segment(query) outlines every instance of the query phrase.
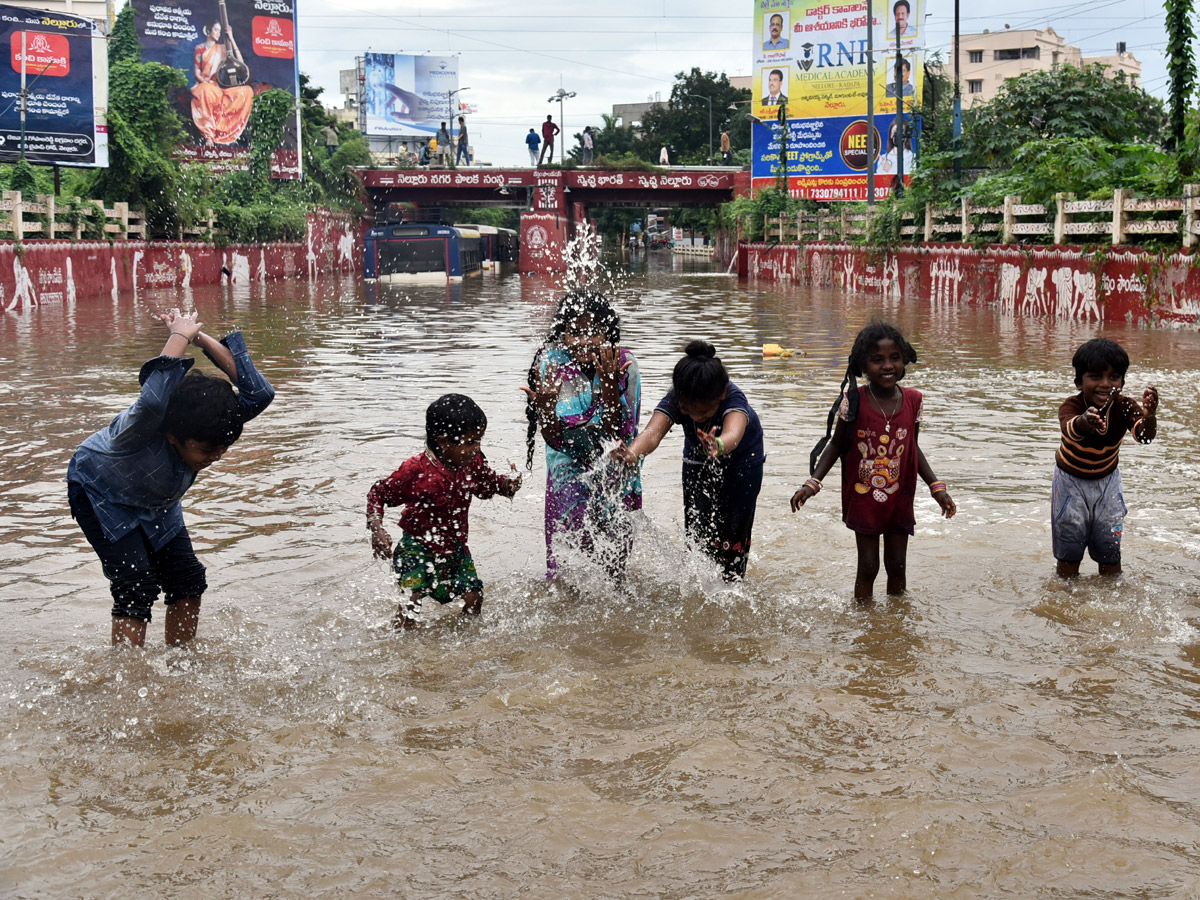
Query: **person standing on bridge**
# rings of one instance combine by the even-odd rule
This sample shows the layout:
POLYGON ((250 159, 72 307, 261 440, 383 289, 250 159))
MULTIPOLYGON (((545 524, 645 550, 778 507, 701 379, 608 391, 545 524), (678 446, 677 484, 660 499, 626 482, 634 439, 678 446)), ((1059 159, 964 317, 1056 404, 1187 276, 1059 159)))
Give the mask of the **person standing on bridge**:
POLYGON ((437 145, 440 165, 443 167, 449 167, 452 159, 453 147, 453 143, 447 127, 447 122, 441 122, 441 126, 437 136, 437 145))
POLYGON ((720 137, 720 149, 722 156, 722 163, 727 166, 732 165, 732 155, 731 142, 728 127, 722 133, 720 137))
POLYGON ((458 119, 459 133, 457 139, 457 151, 455 161, 456 166, 465 160, 466 164, 470 166, 470 157, 467 126, 464 117, 460 116, 458 119))
POLYGON ((530 128, 529 132, 525 139, 530 157, 531 166, 537 166, 539 163, 539 154, 538 152, 541 140, 534 128, 530 128))
POLYGON ((663 166, 670 166, 668 146, 664 144, 660 150, 659 164, 663 166))
POLYGON ((546 162, 551 164, 553 163, 554 141, 555 136, 560 132, 559 126, 552 122, 552 115, 547 115, 545 122, 541 125, 542 138, 543 146, 537 165, 541 166, 543 157, 546 157, 546 162))
POLYGON ((583 165, 588 165, 592 163, 594 154, 594 146, 592 129, 588 126, 585 126, 582 136, 582 152, 581 161, 583 165))

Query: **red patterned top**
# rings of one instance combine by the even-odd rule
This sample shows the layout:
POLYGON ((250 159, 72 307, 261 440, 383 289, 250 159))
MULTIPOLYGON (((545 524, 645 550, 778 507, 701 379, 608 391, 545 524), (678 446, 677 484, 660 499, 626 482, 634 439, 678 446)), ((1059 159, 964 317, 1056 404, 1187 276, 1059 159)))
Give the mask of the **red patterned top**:
POLYGON ((467 551, 468 513, 472 496, 486 499, 496 495, 510 479, 497 473, 489 467, 481 452, 468 464, 458 468, 449 468, 436 459, 430 451, 426 451, 409 459, 391 475, 375 483, 368 493, 367 518, 383 517, 384 507, 404 506, 398 522, 405 532, 435 553, 448 556, 461 549, 467 551))
MULTIPOLYGON (((849 447, 842 461, 842 495, 843 521, 855 532, 870 535, 889 533, 914 534, 914 503, 918 469, 917 426, 922 417, 922 394, 918 390, 900 388, 903 402, 890 420, 885 418, 871 397, 868 387, 860 387, 857 420, 848 423, 849 447)), ((845 422, 849 416, 849 400, 844 397, 837 415, 845 422)))

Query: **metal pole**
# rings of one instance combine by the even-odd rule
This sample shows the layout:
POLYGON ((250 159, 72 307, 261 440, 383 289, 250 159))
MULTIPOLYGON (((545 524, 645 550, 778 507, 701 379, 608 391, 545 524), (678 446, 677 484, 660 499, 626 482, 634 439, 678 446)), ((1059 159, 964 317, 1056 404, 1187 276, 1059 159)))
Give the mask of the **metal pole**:
POLYGON ((866 169, 867 181, 867 206, 873 206, 875 202, 874 164, 875 160, 873 97, 873 19, 872 0, 866 0, 867 36, 867 161, 866 169))
POLYGON ((961 184, 962 179, 962 162, 960 154, 960 142, 962 130, 960 71, 960 56, 959 0, 955 0, 954 7, 954 89, 953 112, 953 135, 955 155, 954 166, 955 182, 961 184))
POLYGON ((896 32, 896 53, 895 76, 896 104, 897 170, 895 193, 896 197, 903 197, 904 187, 904 135, 905 131, 903 113, 903 63, 901 37, 898 25, 894 25, 896 32))
POLYGON ((708 164, 712 165, 713 155, 712 147, 713 143, 713 129, 712 106, 712 98, 701 95, 694 95, 685 93, 681 96, 692 97, 698 99, 705 99, 708 106, 708 119, 709 131, 708 154, 708 164))
POLYGON ((20 120, 21 124, 20 133, 20 158, 24 160, 26 141, 26 119, 27 97, 26 77, 27 69, 27 32, 22 29, 21 36, 21 105, 20 120))

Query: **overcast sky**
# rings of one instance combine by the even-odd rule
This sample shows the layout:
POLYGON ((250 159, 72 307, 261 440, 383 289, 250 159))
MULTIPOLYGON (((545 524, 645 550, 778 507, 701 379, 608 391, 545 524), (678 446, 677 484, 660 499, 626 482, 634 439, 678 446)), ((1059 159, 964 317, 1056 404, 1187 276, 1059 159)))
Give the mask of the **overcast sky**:
MULTIPOLYGON (((695 67, 732 76, 751 74, 753 3, 700 0, 604 0, 597 2, 525 0, 419 0, 415 3, 374 0, 298 0, 300 69, 325 90, 326 106, 342 105, 337 74, 365 51, 418 54, 428 52, 459 55, 462 97, 479 108, 468 121, 478 158, 499 165, 528 164, 523 135, 551 112, 558 122, 559 104, 546 101, 560 86, 578 95, 564 102, 566 131, 579 132, 586 123, 598 128, 614 104, 668 96, 676 73, 695 67)), ((1148 0, 1114 0, 1050 5, 1032 0, 1009 0, 1005 2, 961 3, 961 32, 1051 27, 1087 56, 1112 54, 1119 40, 1143 63, 1143 84, 1152 95, 1167 96, 1162 6, 1148 0)), ((953 34, 953 0, 926 0, 928 50, 942 50, 948 61, 953 34)), ((719 132, 722 110, 714 110, 714 128, 719 132)))

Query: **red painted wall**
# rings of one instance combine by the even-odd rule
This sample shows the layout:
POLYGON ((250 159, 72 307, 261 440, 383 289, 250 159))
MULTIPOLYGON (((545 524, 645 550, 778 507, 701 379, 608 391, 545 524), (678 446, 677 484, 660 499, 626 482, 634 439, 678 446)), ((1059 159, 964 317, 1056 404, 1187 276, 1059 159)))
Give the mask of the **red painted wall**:
POLYGON ((20 249, 13 243, 0 244, 0 309, 13 310, 42 304, 72 302, 134 289, 167 288, 219 283, 224 267, 234 282, 317 276, 324 273, 361 271, 362 233, 359 223, 350 217, 329 213, 310 213, 306 243, 275 243, 263 245, 237 245, 224 248, 201 242, 104 242, 26 241, 20 249))
POLYGON ((1200 329, 1200 253, 1155 253, 1123 248, 1099 250, 1066 246, 1029 248, 1002 244, 979 248, 960 244, 924 244, 887 251, 839 243, 788 245, 742 242, 738 248, 738 270, 740 276, 756 280, 795 282, 899 299, 926 301, 933 304, 997 306, 1005 312, 1028 315, 1047 315, 1084 321, 1119 321, 1200 329))

